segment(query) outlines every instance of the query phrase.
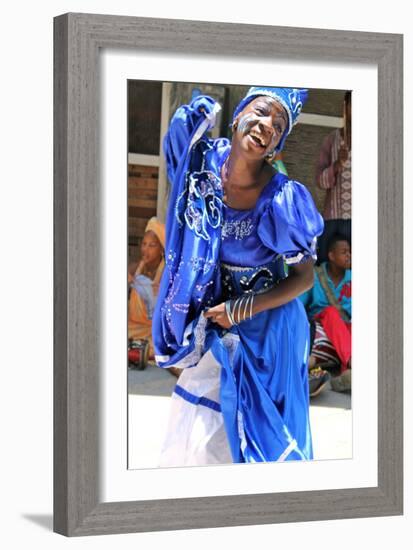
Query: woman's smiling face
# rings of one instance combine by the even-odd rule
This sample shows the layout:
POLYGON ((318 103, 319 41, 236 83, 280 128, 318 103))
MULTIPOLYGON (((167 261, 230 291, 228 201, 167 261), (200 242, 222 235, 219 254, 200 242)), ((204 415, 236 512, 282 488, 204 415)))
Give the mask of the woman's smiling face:
POLYGON ((259 96, 250 102, 236 118, 234 124, 235 134, 241 145, 243 151, 264 157, 275 149, 279 143, 288 125, 288 118, 284 107, 273 98, 265 96, 259 96))

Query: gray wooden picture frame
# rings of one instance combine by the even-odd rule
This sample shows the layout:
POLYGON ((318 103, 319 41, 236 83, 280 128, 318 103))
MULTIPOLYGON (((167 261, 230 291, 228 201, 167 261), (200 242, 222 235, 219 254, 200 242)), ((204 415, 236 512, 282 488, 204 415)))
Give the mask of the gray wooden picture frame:
POLYGON ((403 509, 402 326, 402 35, 343 31, 82 14, 65 14, 54 19, 54 297, 54 531, 69 536, 202 528, 361 517, 401 515, 403 509), (99 112, 99 51, 105 47, 220 55, 267 58, 274 56, 295 59, 375 64, 378 68, 378 442, 378 487, 363 488, 126 502, 99 502, 99 370, 100 354, 99 315, 101 294, 98 275, 100 259, 99 112))

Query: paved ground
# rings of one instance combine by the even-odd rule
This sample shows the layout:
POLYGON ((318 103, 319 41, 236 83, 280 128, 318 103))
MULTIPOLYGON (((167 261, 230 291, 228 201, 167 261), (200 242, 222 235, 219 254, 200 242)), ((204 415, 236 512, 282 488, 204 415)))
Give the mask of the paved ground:
MULTIPOLYGON (((129 403, 129 468, 152 468, 157 466, 159 454, 167 424, 170 397, 177 379, 170 373, 155 366, 150 365, 143 371, 129 369, 128 373, 129 403)), ((311 400, 310 412, 315 460, 352 458, 352 425, 351 394, 333 392, 328 385, 322 393, 311 400)))

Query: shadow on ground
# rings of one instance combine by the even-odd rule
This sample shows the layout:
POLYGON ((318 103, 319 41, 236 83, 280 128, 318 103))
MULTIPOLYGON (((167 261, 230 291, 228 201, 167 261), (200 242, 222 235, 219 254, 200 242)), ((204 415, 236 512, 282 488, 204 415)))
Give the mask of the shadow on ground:
POLYGON ((49 531, 53 531, 53 516, 51 515, 43 514, 45 515, 37 514, 26 514, 22 515, 22 517, 27 520, 32 522, 49 531))
POLYGON ((177 378, 166 369, 163 369, 153 364, 149 364, 145 370, 128 369, 128 393, 135 395, 170 396, 176 383, 177 378))
MULTIPOLYGON (((149 364, 145 370, 128 369, 128 393, 134 395, 159 396, 170 396, 178 379, 166 369, 159 368, 154 364, 149 364)), ((330 383, 327 383, 326 388, 316 397, 310 399, 310 406, 338 408, 346 410, 351 410, 351 392, 342 393, 336 392, 331 390, 330 383)))
POLYGON ((345 410, 351 410, 351 392, 336 392, 331 389, 330 383, 328 383, 323 391, 319 395, 315 397, 310 399, 310 406, 315 406, 327 408, 339 408, 345 410))

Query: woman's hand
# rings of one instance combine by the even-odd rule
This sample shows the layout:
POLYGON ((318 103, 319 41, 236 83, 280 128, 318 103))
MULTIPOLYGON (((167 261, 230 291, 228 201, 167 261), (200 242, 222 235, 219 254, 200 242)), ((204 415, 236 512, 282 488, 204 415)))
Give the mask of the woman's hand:
POLYGON ((205 317, 210 319, 222 327, 228 329, 232 326, 227 316, 225 306, 225 302, 219 304, 208 309, 204 314, 205 317))
POLYGON ((338 159, 335 161, 334 166, 334 171, 336 175, 342 172, 343 171, 345 162, 348 160, 349 152, 348 148, 344 145, 345 146, 341 146, 338 152, 338 159))

